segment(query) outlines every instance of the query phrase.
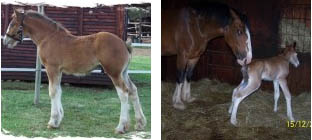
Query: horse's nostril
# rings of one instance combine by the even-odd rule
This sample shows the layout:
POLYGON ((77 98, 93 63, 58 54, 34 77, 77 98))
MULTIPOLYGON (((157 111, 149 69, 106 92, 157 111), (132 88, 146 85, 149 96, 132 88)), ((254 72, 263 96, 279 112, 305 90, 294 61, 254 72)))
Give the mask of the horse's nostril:
POLYGON ((244 59, 246 55, 245 55, 241 53, 236 53, 237 60, 238 59, 243 60, 244 59))

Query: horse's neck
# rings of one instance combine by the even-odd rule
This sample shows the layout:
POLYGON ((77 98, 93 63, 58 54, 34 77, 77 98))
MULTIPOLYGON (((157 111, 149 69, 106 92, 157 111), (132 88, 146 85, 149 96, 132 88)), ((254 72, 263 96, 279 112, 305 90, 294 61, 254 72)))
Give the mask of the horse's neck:
POLYGON ((26 29, 25 28, 26 32, 25 33, 29 35, 32 40, 37 46, 41 44, 42 42, 43 41, 53 36, 57 36, 62 37, 64 34, 59 33, 57 30, 47 23, 41 21, 41 22, 37 20, 32 20, 34 21, 30 21, 23 23, 26 25, 24 25, 26 29), (57 34, 59 35, 56 35, 57 34))
POLYGON ((224 32, 222 26, 213 18, 208 18, 206 17, 193 12, 189 9, 188 8, 188 12, 184 12, 184 15, 182 15, 188 18, 184 18, 189 20, 190 21, 185 21, 189 23, 189 27, 190 25, 194 30, 196 32, 199 34, 199 37, 207 41, 208 41, 217 37, 220 37, 224 35, 224 32))

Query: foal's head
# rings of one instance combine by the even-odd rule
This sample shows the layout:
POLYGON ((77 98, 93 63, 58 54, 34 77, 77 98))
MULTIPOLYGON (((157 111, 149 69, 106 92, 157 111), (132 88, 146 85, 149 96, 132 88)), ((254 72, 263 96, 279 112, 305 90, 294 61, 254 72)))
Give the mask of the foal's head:
POLYGON ((15 9, 13 15, 12 14, 12 19, 8 27, 5 35, 3 41, 3 45, 8 46, 8 48, 14 48, 18 43, 23 41, 23 26, 24 14, 24 10, 19 9, 15 9))
POLYGON ((293 45, 287 45, 283 53, 285 57, 289 60, 289 62, 295 66, 296 67, 298 67, 300 63, 299 62, 298 58, 297 57, 296 48, 295 50, 296 46, 296 42, 295 41, 293 45))
POLYGON ((230 11, 232 19, 232 20, 229 25, 227 25, 224 29, 224 36, 226 41, 231 48, 237 59, 237 62, 241 65, 249 64, 251 62, 252 56, 251 39, 249 29, 247 25, 247 20, 246 16, 241 15, 240 17, 238 14, 238 13, 231 9, 230 11))

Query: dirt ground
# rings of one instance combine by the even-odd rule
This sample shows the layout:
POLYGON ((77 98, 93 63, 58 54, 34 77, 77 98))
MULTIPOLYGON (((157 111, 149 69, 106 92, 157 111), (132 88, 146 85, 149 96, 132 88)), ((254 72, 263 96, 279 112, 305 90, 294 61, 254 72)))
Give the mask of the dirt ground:
MULTIPOLYGON (((213 80, 206 79, 196 82, 192 82, 191 91, 193 96, 198 99, 191 104, 187 104, 187 108, 183 111, 172 108, 172 97, 175 87, 175 83, 162 82, 162 139, 173 140, 197 140, 201 139, 210 140, 248 140, 252 139, 265 140, 273 140, 277 139, 286 140, 301 140, 310 139, 311 134, 310 131, 311 127, 307 128, 291 128, 287 127, 286 105, 285 99, 282 92, 279 100, 277 113, 273 112, 274 99, 273 98, 273 91, 263 91, 259 90, 248 97, 240 103, 237 114, 238 128, 230 124, 230 116, 228 113, 228 109, 230 105, 232 91, 234 87, 230 85, 213 80)), ((311 92, 306 92, 292 98, 292 106, 294 118, 298 121, 310 121, 311 107, 311 92)))
POLYGON ((133 56, 151 56, 151 49, 149 48, 133 48, 133 56))

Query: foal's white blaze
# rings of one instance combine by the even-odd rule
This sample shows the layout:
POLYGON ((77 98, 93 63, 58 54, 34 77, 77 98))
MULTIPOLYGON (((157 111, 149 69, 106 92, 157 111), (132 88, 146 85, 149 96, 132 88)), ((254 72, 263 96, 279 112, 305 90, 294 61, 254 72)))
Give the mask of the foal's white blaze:
MULTIPOLYGON (((3 39, 3 45, 9 45, 9 42, 12 42, 13 39, 7 36, 8 32, 10 31, 11 23, 10 23, 6 31, 6 33, 3 39)), ((12 46, 7 46, 10 47, 12 46)))
POLYGON ((252 57, 252 52, 251 39, 249 30, 247 26, 246 27, 247 41, 246 39, 247 46, 247 63, 248 65, 251 61, 252 57))
POLYGON ((291 63, 296 67, 298 67, 300 63, 297 56, 297 53, 295 53, 292 57, 291 55, 290 62, 291 63))

